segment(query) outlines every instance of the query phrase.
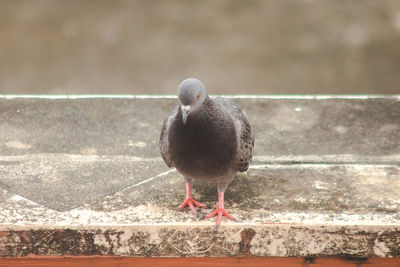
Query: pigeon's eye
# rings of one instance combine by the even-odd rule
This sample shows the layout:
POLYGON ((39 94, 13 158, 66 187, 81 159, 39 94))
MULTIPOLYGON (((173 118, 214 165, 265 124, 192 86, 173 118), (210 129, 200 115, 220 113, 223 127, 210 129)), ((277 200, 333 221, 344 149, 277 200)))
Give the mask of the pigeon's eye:
POLYGON ((201 95, 199 91, 199 93, 197 95, 196 99, 199 100, 201 95))

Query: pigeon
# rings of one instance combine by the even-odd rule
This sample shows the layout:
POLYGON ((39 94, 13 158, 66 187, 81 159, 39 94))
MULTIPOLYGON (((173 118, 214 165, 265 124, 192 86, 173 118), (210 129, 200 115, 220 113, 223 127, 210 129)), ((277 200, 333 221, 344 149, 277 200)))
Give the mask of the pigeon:
POLYGON ((159 147, 161 155, 168 167, 174 167, 184 176, 186 195, 184 202, 177 209, 181 211, 188 205, 193 214, 197 216, 196 207, 207 208, 205 205, 193 199, 191 188, 193 179, 217 184, 218 198, 215 210, 203 218, 205 219, 217 216, 216 227, 220 226, 222 215, 234 221, 233 217, 224 209, 224 192, 237 173, 246 171, 252 158, 254 143, 254 136, 246 114, 240 107, 228 99, 221 97, 210 98, 204 85, 199 79, 189 78, 181 82, 178 88, 178 94, 179 104, 165 120, 161 130, 159 147))

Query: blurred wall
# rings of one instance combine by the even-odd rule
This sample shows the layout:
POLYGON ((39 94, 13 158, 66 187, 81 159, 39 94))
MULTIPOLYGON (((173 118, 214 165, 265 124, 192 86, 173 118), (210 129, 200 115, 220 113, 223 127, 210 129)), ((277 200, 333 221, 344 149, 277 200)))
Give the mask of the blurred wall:
POLYGON ((97 0, 0 0, 0 93, 49 93, 53 94, 98 93, 141 93, 174 94, 177 86, 183 78, 191 76, 202 79, 211 93, 303 94, 308 93, 340 94, 371 93, 400 93, 400 0, 261 0, 257 1, 213 0, 192 1, 184 0, 101 1, 97 0))

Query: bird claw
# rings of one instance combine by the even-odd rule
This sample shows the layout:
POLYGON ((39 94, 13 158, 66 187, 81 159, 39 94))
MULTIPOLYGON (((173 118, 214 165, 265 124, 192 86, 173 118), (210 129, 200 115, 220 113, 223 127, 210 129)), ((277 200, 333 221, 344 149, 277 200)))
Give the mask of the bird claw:
POLYGON ((217 216, 216 225, 216 229, 218 228, 221 222, 222 218, 222 216, 224 216, 231 220, 236 221, 224 208, 225 207, 219 207, 217 206, 216 210, 210 213, 203 218, 203 219, 207 219, 212 217, 217 216))
POLYGON ((198 217, 197 211, 195 207, 207 208, 207 206, 206 205, 194 200, 193 198, 186 198, 184 202, 179 206, 178 206, 177 210, 181 211, 187 206, 189 206, 190 209, 193 214, 197 217, 198 217))

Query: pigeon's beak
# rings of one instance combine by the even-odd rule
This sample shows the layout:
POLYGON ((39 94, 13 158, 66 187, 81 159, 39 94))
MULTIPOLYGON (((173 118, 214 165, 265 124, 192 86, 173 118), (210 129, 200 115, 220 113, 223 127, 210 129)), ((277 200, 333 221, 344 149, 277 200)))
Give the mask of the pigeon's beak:
POLYGON ((183 105, 181 106, 182 116, 183 124, 186 124, 187 119, 187 115, 188 116, 191 109, 191 105, 183 105))

